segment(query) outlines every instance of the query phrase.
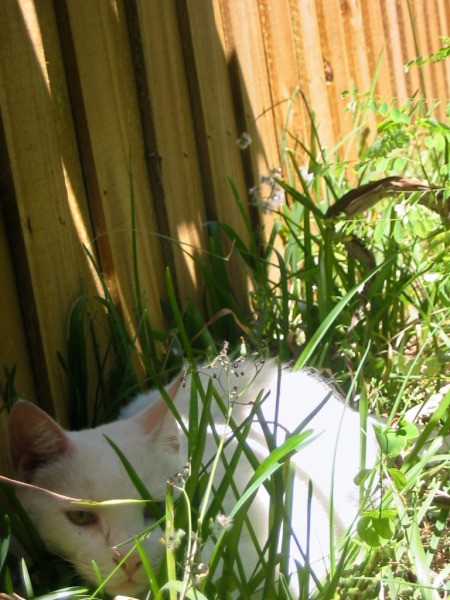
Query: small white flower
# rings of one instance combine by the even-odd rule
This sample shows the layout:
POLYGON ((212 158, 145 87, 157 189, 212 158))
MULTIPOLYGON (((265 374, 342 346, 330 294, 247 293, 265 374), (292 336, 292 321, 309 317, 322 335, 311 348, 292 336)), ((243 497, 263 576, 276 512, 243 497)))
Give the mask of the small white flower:
POLYGON ((275 185, 272 191, 272 193, 269 199, 268 204, 270 208, 274 208, 285 205, 286 197, 285 190, 278 185, 275 185))
POLYGON ((272 175, 261 175, 260 178, 260 183, 262 184, 266 184, 271 185, 271 186, 275 184, 275 181, 272 175))
POLYGON ((424 281, 428 283, 434 283, 440 279, 440 273, 430 272, 429 273, 425 273, 423 276, 424 281))
POLYGON ((166 545, 170 550, 175 551, 180 545, 186 533, 183 529, 179 529, 173 531, 168 534, 165 540, 161 537, 161 541, 166 544, 166 545))
POLYGON ((249 189, 249 196, 252 201, 256 202, 260 200, 260 191, 259 186, 255 185, 249 189))
POLYGON ((409 206, 405 203, 400 203, 394 206, 394 210, 397 215, 400 219, 404 219, 406 223, 408 218, 407 214, 409 210, 409 206))
POLYGON ((307 184, 311 183, 314 177, 313 173, 311 173, 307 167, 302 166, 299 170, 303 179, 307 184))
POLYGON ((249 146, 252 142, 252 140, 251 135, 244 131, 236 141, 237 144, 240 150, 244 150, 249 147, 249 146))
POLYGON ((223 514, 219 514, 216 516, 215 523, 217 527, 217 528, 222 529, 226 531, 230 530, 233 526, 233 519, 223 514))

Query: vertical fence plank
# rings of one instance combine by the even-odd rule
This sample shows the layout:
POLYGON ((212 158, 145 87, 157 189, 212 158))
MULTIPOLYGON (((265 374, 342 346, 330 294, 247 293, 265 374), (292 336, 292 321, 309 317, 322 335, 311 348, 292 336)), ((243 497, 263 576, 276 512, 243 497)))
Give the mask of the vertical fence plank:
POLYGON ((96 288, 80 243, 88 241, 89 220, 76 148, 52 2, 44 0, 37 5, 30 0, 1 3, 0 15, 2 33, 0 44, 0 101, 4 138, 2 153, 2 195, 14 260, 36 385, 36 392, 42 406, 51 411, 53 401, 56 414, 64 422, 66 414, 67 380, 58 362, 57 353, 65 350, 67 317, 70 306, 84 286, 91 291, 96 288))
MULTIPOLYGON (((445 0, 439 0, 439 15, 440 17, 439 21, 440 25, 440 30, 444 36, 448 37, 450 30, 450 7, 449 3, 445 0)), ((449 68, 447 66, 447 71, 449 68)))
POLYGON ((393 91, 393 95, 398 98, 404 100, 407 96, 407 91, 403 68, 406 61, 403 55, 401 40, 401 34, 404 24, 403 20, 404 16, 401 10, 397 11, 397 4, 396 0, 387 0, 384 6, 384 17, 389 29, 388 46, 388 51, 393 91))
MULTIPOLYGON (((21 310, 20 296, 13 268, 13 261, 8 243, 7 230, 2 210, 0 213, 0 257, 2 290, 0 296, 0 370, 3 390, 6 386, 6 369, 11 375, 14 368, 15 374, 13 382, 15 389, 20 393, 22 397, 30 401, 36 401, 35 385, 27 341, 26 329, 21 310)), ((7 438, 7 413, 3 410, 5 398, 0 388, 0 443, 7 438)), ((8 473, 10 469, 8 454, 0 444, 0 473, 8 473)))
POLYGON ((230 2, 227 8, 230 16, 230 22, 232 29, 233 51, 240 78, 240 91, 242 98, 244 112, 246 119, 245 127, 252 137, 253 185, 257 184, 260 175, 269 175, 271 171, 279 165, 280 160, 273 111, 274 104, 270 92, 270 71, 269 64, 273 59, 270 46, 271 42, 265 14, 259 13, 261 3, 252 0, 244 3, 238 1, 230 2))
POLYGON ((16 372, 13 384, 17 391, 26 399, 32 401, 36 400, 35 386, 28 347, 26 328, 21 310, 20 290, 18 288, 13 266, 13 260, 8 242, 7 230, 4 215, 0 211, 0 256, 2 291, 0 295, 0 312, 1 316, 0 323, 0 371, 2 379, 5 375, 4 368, 11 372, 15 368, 16 372))
MULTIPOLYGON (((431 0, 426 7, 415 1, 417 20, 415 26, 418 33, 420 54, 424 56, 431 54, 437 51, 441 44, 440 38, 443 34, 441 27, 445 24, 441 24, 439 18, 438 4, 437 0, 431 0)), ((439 66, 432 64, 424 71, 427 79, 427 93, 432 106, 438 99, 445 98, 448 88, 446 84, 446 72, 445 63, 439 66)))
MULTIPOLYGON (((223 39, 227 41, 225 52, 232 74, 235 91, 239 93, 241 114, 240 129, 249 133, 252 141, 249 149, 243 151, 243 158, 247 160, 246 183, 249 190, 259 188, 258 195, 252 195, 264 204, 272 195, 272 185, 261 184, 261 178, 268 178, 280 167, 281 157, 281 138, 283 129, 277 131, 277 123, 274 98, 270 90, 276 88, 273 84, 274 66, 273 29, 270 22, 271 7, 262 1, 254 1, 243 3, 238 0, 222 0, 220 6, 223 19, 222 26, 227 29, 223 39)), ((258 217, 265 230, 270 230, 273 220, 270 214, 263 212, 258 217)), ((285 110, 291 93, 287 92, 281 101, 277 110, 285 110)), ((280 80, 280 87, 285 88, 280 80)), ((284 124, 279 124, 284 129, 284 124)))
MULTIPOLYGON (((9 454, 3 444, 0 447, 0 474, 9 474, 11 471, 11 467, 9 458, 9 454)), ((0 414, 0 432, 1 440, 8 440, 8 420, 6 411, 2 411, 0 414)), ((4 495, 2 492, 1 497, 4 501, 4 495)))
MULTIPOLYGON (((190 96, 205 202, 205 213, 207 218, 227 223, 245 240, 246 236, 245 227, 237 209, 229 182, 230 177, 241 196, 246 198, 247 188, 242 161, 236 141, 240 134, 237 124, 239 120, 233 100, 229 69, 220 39, 220 18, 213 3, 194 3, 176 0, 178 24, 185 57, 185 66, 188 78, 190 96)), ((230 278, 233 283, 236 295, 245 306, 248 301, 249 285, 241 264, 233 252, 228 263, 230 278)), ((235 90, 237 98, 241 90, 235 90)))
POLYGON ((292 18, 299 33, 298 42, 299 42, 298 51, 299 66, 301 74, 300 84, 306 95, 310 108, 315 114, 317 124, 320 130, 320 136, 322 145, 329 149, 334 147, 336 142, 331 112, 328 100, 327 85, 323 59, 322 43, 317 14, 316 6, 314 0, 305 0, 301 2, 291 2, 291 10, 292 18))
POLYGON ((164 243, 173 245, 175 266, 175 275, 182 302, 191 297, 199 301, 202 289, 195 264, 195 259, 204 260, 201 249, 205 247, 204 223, 206 219, 203 188, 200 174, 202 169, 197 152, 188 82, 178 25, 176 7, 173 1, 161 2, 149 2, 141 0, 136 3, 137 26, 143 55, 143 76, 148 91, 147 96, 142 98, 142 111, 147 112, 154 134, 163 198, 155 198, 158 205, 156 210, 164 211, 166 229, 165 234, 173 241, 164 243))
POLYGON ((366 50, 367 44, 360 0, 347 0, 343 4, 342 18, 344 23, 344 29, 346 33, 347 51, 348 60, 350 67, 350 75, 356 86, 361 92, 365 92, 370 88, 371 80, 370 66, 366 50))
MULTIPOLYGON (((411 14, 412 22, 411 26, 414 30, 418 48, 417 54, 421 56, 426 56, 436 51, 441 45, 441 37, 449 34, 449 30, 444 23, 439 23, 436 18, 438 12, 435 1, 427 2, 423 0, 415 0, 411 5, 411 14)), ((421 80, 424 84, 424 89, 421 90, 429 102, 430 107, 438 100, 449 96, 448 90, 444 84, 446 78, 445 73, 449 74, 448 60, 442 63, 436 64, 429 64, 422 71, 421 76, 421 80)))
POLYGON ((297 94, 300 83, 300 74, 297 61, 296 33, 290 14, 289 0, 282 0, 276 3, 267 0, 258 2, 259 16, 262 31, 270 98, 275 129, 276 143, 278 144, 280 158, 285 149, 286 143, 293 146, 293 140, 297 138, 305 142, 310 137, 310 129, 304 104, 297 94))
POLYGON ((233 201, 227 178, 231 177, 242 195, 246 193, 246 185, 243 174, 241 158, 236 141, 241 132, 237 128, 235 109, 227 63, 221 43, 214 6, 197 3, 178 2, 178 18, 180 23, 184 22, 190 32, 188 40, 186 27, 181 32, 185 46, 186 58, 186 66, 190 79, 195 125, 200 135, 197 139, 200 159, 205 160, 202 164, 205 189, 207 193, 205 198, 207 215, 223 220, 230 215, 232 220, 230 224, 239 232, 244 234, 243 226, 237 214, 231 208, 233 201))
POLYGON ((352 85, 351 68, 348 60, 346 39, 351 34, 346 28, 341 15, 329 10, 329 4, 325 0, 316 2, 323 52, 323 59, 331 114, 335 137, 339 141, 346 132, 346 121, 342 109, 343 103, 340 97, 341 93, 352 85))
POLYGON ((155 327, 162 328, 163 324, 159 296, 164 293, 163 265, 157 224, 145 161, 140 118, 136 93, 125 12, 121 2, 96 0, 88 3, 67 0, 67 24, 61 13, 58 21, 63 35, 72 38, 74 57, 69 46, 65 45, 65 59, 72 88, 80 87, 79 103, 75 111, 76 126, 81 135, 80 148, 88 185, 90 203, 101 266, 124 313, 126 321, 136 320, 134 309, 136 305, 133 265, 132 224, 131 218, 133 197, 136 223, 136 241, 143 297, 151 320, 155 327), (131 176, 133 180, 133 193, 132 197, 131 176))
POLYGON ((384 16, 382 3, 372 2, 362 2, 362 11, 366 35, 370 74, 373 78, 378 63, 380 64, 378 75, 376 81, 376 90, 381 94, 387 97, 392 97, 394 93, 392 85, 390 64, 390 55, 388 51, 388 40, 389 30, 386 32, 384 16))
MULTIPOLYGON (((404 50, 403 55, 407 62, 416 58, 417 54, 415 40, 414 27, 409 9, 406 3, 399 3, 398 10, 402 26, 402 42, 404 50)), ((411 97, 417 93, 422 94, 422 86, 420 72, 418 68, 412 68, 405 76, 405 83, 408 97, 411 97)), ((395 65, 391 64, 390 68, 391 72, 395 67, 395 65)))

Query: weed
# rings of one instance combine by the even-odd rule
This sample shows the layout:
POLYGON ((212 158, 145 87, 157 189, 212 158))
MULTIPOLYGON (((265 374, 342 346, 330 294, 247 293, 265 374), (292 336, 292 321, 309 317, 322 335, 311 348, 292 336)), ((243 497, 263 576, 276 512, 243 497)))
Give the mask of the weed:
MULTIPOLYGON (((446 436, 450 427, 449 395, 444 395, 432 419, 421 435, 400 416, 410 406, 423 402, 449 379, 450 262, 447 250, 449 239, 449 126, 435 118, 426 101, 413 98, 401 106, 376 98, 373 91, 361 96, 356 89, 344 94, 355 128, 333 153, 324 149, 310 108, 312 138, 309 145, 283 134, 283 167, 265 178, 273 190, 267 199, 253 189, 249 202, 267 211, 273 218, 268 232, 255 231, 248 217, 247 204, 231 182, 234 198, 245 226, 245 239, 224 222, 210 223, 211 245, 208 261, 197 261, 205 286, 209 319, 204 322, 201 309, 190 302, 180 309, 169 272, 166 277, 171 325, 170 332, 155 331, 149 322, 140 290, 136 245, 133 268, 136 297, 133 332, 118 312, 92 256, 104 293, 95 299, 81 298, 73 308, 66 358, 60 357, 71 383, 72 427, 84 427, 115 416, 121 404, 141 388, 135 361, 143 367, 146 378, 161 385, 166 371, 177 371, 185 355, 192 367, 200 356, 216 356, 233 323, 232 345, 243 353, 268 350, 300 367, 307 364, 332 373, 346 396, 354 398, 358 389, 363 430, 370 409, 392 420, 400 414, 398 427, 381 427, 377 430, 382 456, 377 472, 365 472, 363 448, 359 481, 362 497, 368 481, 379 490, 379 506, 365 508, 357 525, 358 537, 343 540, 343 553, 332 555, 330 573, 324 582, 316 581, 307 561, 299 571, 302 598, 373 598, 382 592, 388 598, 431 597, 433 586, 448 591, 448 530, 446 524, 448 509, 433 502, 446 487, 446 454, 436 461, 435 430, 446 436), (252 281, 251 314, 235 298, 218 232, 228 238, 252 281), (96 345, 93 304, 103 307, 111 341, 104 357, 96 354, 99 379, 92 392, 87 380, 87 343, 96 345), (370 141, 364 132, 367 119, 377 122, 376 136, 370 141), (407 452, 403 465, 391 463, 401 451, 407 452), (359 157, 352 165, 349 158, 355 146, 359 157), (88 406, 94 407, 94 417, 87 423, 88 406)), ((308 436, 301 429, 280 447, 267 431, 266 442, 273 453, 260 464, 245 441, 249 422, 235 432, 240 445, 224 466, 227 477, 217 490, 201 461, 207 426, 217 433, 217 459, 206 469, 214 474, 226 440, 208 417, 207 407, 214 399, 222 408, 227 423, 233 426, 231 388, 220 394, 211 383, 205 390, 193 373, 191 427, 186 431, 190 450, 189 474, 169 484, 163 514, 166 522, 166 571, 154 573, 137 541, 153 596, 201 598, 227 598, 233 589, 244 599, 262 587, 264 598, 289 598, 287 567, 277 551, 293 543, 288 517, 292 510, 290 453, 301 449, 308 436), (240 567, 237 544, 240 527, 251 527, 243 510, 260 484, 269 489, 276 544, 259 550, 261 561, 254 574, 247 580, 240 567), (233 483, 233 472, 243 452, 254 467, 255 474, 231 514, 219 517, 221 499, 233 483), (196 563, 200 539, 212 538, 216 546, 208 566, 196 563), (213 582, 220 563, 224 565, 222 578, 213 582), (175 512, 174 490, 180 495, 175 512), (188 563, 179 566, 183 554, 188 563)), ((79 586, 48 593, 49 589, 73 584, 67 565, 48 556, 9 488, 4 488, 17 516, 3 520, 0 559, 3 590, 12 595, 17 584, 12 574, 17 572, 28 597, 100 598, 102 584, 94 594, 79 586), (30 573, 25 563, 13 566, 6 559, 10 538, 10 526, 31 557, 30 573)), ((131 467, 115 448, 144 501, 152 500, 131 467)), ((448 42, 434 60, 448 56, 448 42)), ((6 382, 12 396, 13 371, 6 382)))

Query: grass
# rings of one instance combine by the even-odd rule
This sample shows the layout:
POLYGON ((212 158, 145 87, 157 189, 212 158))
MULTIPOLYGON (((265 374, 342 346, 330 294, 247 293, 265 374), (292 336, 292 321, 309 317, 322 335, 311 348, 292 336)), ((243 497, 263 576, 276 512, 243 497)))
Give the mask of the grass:
MULTIPOLYGON (((71 383, 72 427, 85 427, 115 417, 124 400, 138 392, 140 384, 134 365, 140 360, 149 380, 163 382, 181 367, 185 356, 192 366, 200 358, 218 356, 225 340, 232 342, 229 351, 221 353, 224 361, 256 352, 276 354, 281 361, 292 360, 297 368, 308 364, 332 374, 349 402, 358 394, 362 428, 369 410, 387 418, 400 417, 411 406, 421 403, 450 380, 450 262, 447 251, 450 235, 444 209, 449 200, 449 131, 447 123, 436 120, 424 101, 414 98, 402 106, 377 99, 372 91, 365 95, 347 91, 348 109, 354 119, 354 129, 333 153, 324 149, 310 109, 312 136, 309 146, 283 133, 283 179, 272 176, 272 192, 264 199, 256 191, 251 201, 274 217, 263 241, 248 217, 247 204, 230 181, 246 232, 245 240, 225 223, 210 223, 211 251, 208 261, 198 263, 205 285, 205 307, 178 305, 169 271, 167 282, 171 327, 168 333, 152 329, 140 294, 138 258, 135 251, 133 268, 136 305, 133 334, 116 309, 105 283, 100 298, 81 297, 72 311, 67 350, 61 360, 71 383), (365 197, 351 214, 344 210, 331 214, 326 211, 352 188, 387 176, 420 178, 430 189, 411 191, 385 189, 379 196, 365 197), (232 243, 253 283, 251 314, 235 299, 226 269, 219 233, 232 243), (96 345, 95 303, 103 307, 110 334, 110 346, 104 356, 96 355, 99 377, 93 386, 87 381, 87 346, 96 345), (377 136, 368 145, 363 132, 369 117, 377 122, 377 136), (350 147, 358 148, 358 162, 349 164, 350 147), (94 407, 92 419, 87 421, 87 405, 94 407)), ((290 454, 307 442, 306 423, 281 446, 267 428, 266 442, 272 453, 261 465, 245 440, 250 421, 235 429, 239 446, 226 462, 222 450, 226 440, 208 417, 208 405, 218 402, 227 421, 233 425, 233 386, 220 394, 211 384, 205 389, 194 374, 188 441, 191 459, 189 472, 168 486, 164 514, 166 525, 166 558, 162 573, 155 573, 139 547, 154 598, 226 598, 233 589, 244 599, 261 587, 265 598, 288 598, 287 569, 278 550, 294 543, 288 521, 292 509, 290 454), (251 527, 244 509, 260 484, 270 492, 273 535, 254 574, 247 579, 241 570, 237 545, 240 527, 251 527), (242 452, 256 470, 245 494, 236 498, 233 529, 212 527, 242 452), (217 544, 207 570, 193 572, 199 541, 211 537, 217 544), (204 467, 202 457, 207 426, 217 432, 217 461, 204 467), (221 460, 227 476, 217 489, 212 489, 212 474, 221 460), (222 578, 215 578, 220 564, 225 565, 222 578)), ((398 429, 382 428, 378 433, 382 457, 377 471, 365 471, 363 447, 359 482, 363 507, 354 533, 342 541, 343 552, 332 555, 329 575, 320 583, 306 566, 300 569, 301 598, 432 598, 433 572, 444 573, 439 590, 448 590, 449 560, 448 507, 432 502, 438 491, 448 488, 448 454, 436 458, 435 432, 450 433, 448 392, 421 435, 402 420, 398 429), (377 510, 364 509, 365 490, 383 479, 392 481, 377 510), (402 451, 406 458, 401 466, 394 460, 402 451)), ((85 589, 64 562, 47 554, 8 486, 4 491, 15 510, 5 517, 1 529, 0 573, 3 591, 23 590, 27 598, 101 598, 101 582, 97 591, 85 589), (30 555, 30 562, 17 564, 8 549, 12 530, 30 555)), ((148 492, 124 457, 120 457, 143 499, 148 501, 148 492)), ((8 396, 14 398, 13 371, 5 375, 8 396)))

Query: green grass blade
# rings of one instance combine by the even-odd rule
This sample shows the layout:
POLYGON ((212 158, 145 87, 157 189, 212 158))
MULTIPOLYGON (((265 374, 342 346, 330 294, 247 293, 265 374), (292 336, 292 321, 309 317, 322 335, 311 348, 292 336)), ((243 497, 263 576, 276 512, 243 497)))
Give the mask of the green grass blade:
POLYGON ((105 438, 108 443, 113 449, 117 455, 125 469, 128 476, 138 492, 142 499, 148 501, 148 507, 157 521, 164 521, 165 516, 152 496, 123 452, 108 436, 104 435, 105 438))
POLYGON ((252 476, 245 490, 230 512, 230 517, 233 517, 253 496, 261 484, 277 470, 278 470, 287 459, 294 454, 300 451, 303 447, 312 442, 311 431, 305 431, 300 433, 290 436, 283 444, 272 451, 270 455, 263 460, 252 476))
MULTIPOLYGON (((295 364, 295 369, 302 369, 310 359, 313 353, 323 338, 329 330, 339 315, 357 293, 384 265, 381 265, 375 269, 356 286, 347 293, 335 306, 330 312, 326 319, 322 322, 305 347, 295 364)), ((388 262, 393 259, 389 259, 385 262, 388 262)))

